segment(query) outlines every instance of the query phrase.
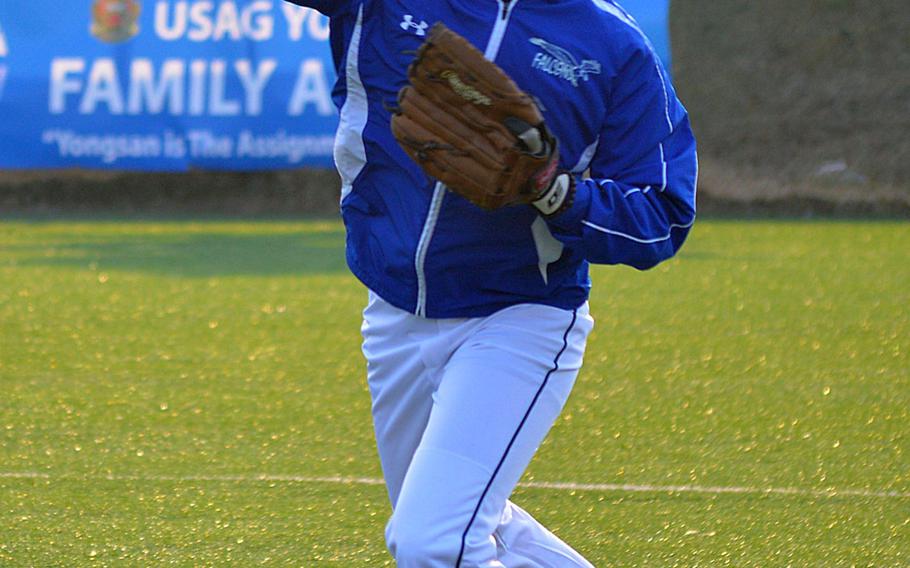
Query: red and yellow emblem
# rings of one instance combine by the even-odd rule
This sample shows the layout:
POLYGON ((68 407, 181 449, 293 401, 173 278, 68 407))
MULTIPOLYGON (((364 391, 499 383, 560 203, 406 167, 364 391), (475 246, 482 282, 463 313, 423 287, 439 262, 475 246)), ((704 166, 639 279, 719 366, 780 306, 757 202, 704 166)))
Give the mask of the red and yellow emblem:
POLYGON ((103 41, 111 43, 121 42, 131 38, 138 33, 138 19, 140 11, 140 5, 138 0, 95 0, 92 7, 92 18, 91 32, 95 37, 103 41))

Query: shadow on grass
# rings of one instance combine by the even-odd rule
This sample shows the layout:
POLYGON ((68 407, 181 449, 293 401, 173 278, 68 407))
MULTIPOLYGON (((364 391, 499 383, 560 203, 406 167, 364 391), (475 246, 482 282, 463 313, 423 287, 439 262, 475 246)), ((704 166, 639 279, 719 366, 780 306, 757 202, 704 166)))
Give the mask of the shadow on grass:
POLYGON ((64 267, 130 271, 189 277, 240 276, 271 276, 340 273, 347 272, 344 256, 344 231, 340 228, 316 232, 300 231, 281 233, 254 233, 246 234, 230 233, 115 235, 109 240, 94 238, 90 240, 11 245, 2 247, 18 267, 64 267))

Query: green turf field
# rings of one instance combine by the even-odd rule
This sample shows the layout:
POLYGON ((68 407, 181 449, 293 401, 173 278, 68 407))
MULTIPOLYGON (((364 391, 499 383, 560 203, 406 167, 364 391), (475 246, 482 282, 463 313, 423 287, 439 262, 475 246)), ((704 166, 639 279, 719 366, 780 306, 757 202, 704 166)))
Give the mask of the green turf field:
MULTIPOLYGON (((345 270, 342 230, 338 222, 4 222, 0 231, 0 566, 389 566, 381 534, 389 511, 372 443, 368 400, 359 348, 359 314, 366 293, 345 270)), ((910 567, 910 223, 705 221, 698 225, 680 257, 646 273, 598 266, 591 309, 597 321, 579 383, 561 419, 531 466, 515 499, 601 567, 786 567, 910 567)))

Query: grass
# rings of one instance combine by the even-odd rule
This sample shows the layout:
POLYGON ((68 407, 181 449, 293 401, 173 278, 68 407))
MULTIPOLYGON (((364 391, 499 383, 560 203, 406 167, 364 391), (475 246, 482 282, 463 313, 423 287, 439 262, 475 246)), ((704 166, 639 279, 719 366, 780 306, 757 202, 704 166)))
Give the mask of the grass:
MULTIPOLYGON (((379 478, 357 330, 365 292, 343 267, 343 229, 335 221, 277 222, 6 222, 0 229, 0 566, 256 566, 390 566, 381 536, 389 509, 382 486, 314 481, 319 477, 379 478)), ((904 566, 910 563, 910 247, 910 225, 899 223, 706 221, 699 224, 681 256, 645 274, 624 268, 596 267, 591 305, 597 322, 581 377, 566 410, 524 480, 601 484, 795 489, 793 494, 519 488, 515 499, 588 556, 596 566, 904 566)))

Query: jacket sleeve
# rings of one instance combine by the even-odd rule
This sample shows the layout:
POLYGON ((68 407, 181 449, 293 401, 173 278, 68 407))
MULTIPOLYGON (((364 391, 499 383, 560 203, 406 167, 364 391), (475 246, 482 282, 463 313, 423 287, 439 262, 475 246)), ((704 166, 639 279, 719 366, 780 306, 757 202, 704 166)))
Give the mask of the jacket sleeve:
POLYGON ((355 4, 355 0, 285 0, 289 2, 303 7, 312 8, 331 18, 351 10, 353 5, 355 4))
POLYGON ((696 146, 685 109, 679 101, 662 65, 644 38, 620 68, 613 80, 606 116, 595 152, 589 167, 591 178, 576 177, 576 194, 574 203, 568 210, 548 220, 552 234, 566 245, 581 251, 588 262, 607 264, 625 264, 645 270, 676 254, 694 223, 697 174, 696 146))

